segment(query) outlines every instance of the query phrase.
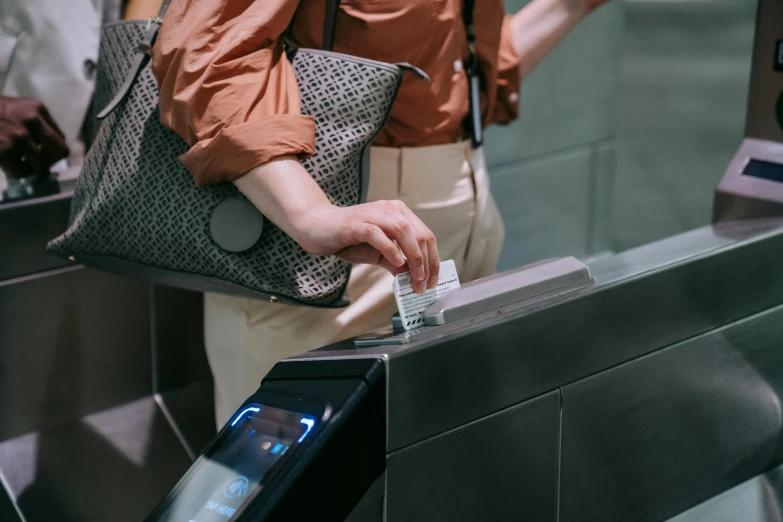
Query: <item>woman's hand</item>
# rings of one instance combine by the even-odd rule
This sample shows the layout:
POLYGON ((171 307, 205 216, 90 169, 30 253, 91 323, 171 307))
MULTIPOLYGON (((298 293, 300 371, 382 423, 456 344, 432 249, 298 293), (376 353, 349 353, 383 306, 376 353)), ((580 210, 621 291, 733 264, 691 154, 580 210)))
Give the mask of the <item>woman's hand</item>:
POLYGON ((411 271, 416 293, 437 286, 439 271, 439 259, 435 237, 422 221, 401 201, 379 201, 343 208, 331 204, 319 187, 295 158, 282 158, 255 168, 234 183, 266 217, 288 234, 308 252, 317 255, 336 255, 349 263, 378 265, 394 274, 411 271))
POLYGON ((293 238, 307 251, 317 255, 336 255, 349 263, 378 265, 394 274, 402 273, 410 270, 416 283, 415 290, 422 293, 426 288, 434 288, 437 284, 439 272, 439 261, 436 240, 433 234, 415 214, 401 201, 377 201, 356 206, 343 208, 328 204, 314 207, 295 218, 293 238))

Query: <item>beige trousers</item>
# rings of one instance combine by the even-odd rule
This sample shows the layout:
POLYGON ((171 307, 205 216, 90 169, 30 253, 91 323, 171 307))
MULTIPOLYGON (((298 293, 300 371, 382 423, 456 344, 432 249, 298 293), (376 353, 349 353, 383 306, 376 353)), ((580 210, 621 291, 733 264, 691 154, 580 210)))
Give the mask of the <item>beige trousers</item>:
MULTIPOLYGON (((347 290, 351 305, 341 309, 318 309, 212 294, 205 295, 205 337, 207 353, 215 383, 216 420, 219 427, 223 425, 246 398, 256 391, 263 377, 279 360, 388 325, 396 308, 392 290, 393 277, 383 269, 366 265, 358 265, 353 268, 347 290)), ((435 233, 441 260, 454 259, 462 283, 491 274, 494 271, 504 234, 502 221, 489 191, 489 183, 482 149, 472 151, 468 142, 417 148, 371 148, 368 201, 400 199, 435 233)))

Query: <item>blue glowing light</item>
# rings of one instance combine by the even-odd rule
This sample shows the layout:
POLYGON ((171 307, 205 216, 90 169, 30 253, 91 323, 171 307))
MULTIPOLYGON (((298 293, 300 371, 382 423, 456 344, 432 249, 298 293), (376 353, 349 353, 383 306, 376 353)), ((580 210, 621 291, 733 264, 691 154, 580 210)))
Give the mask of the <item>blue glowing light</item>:
POLYGON ((300 444, 309 433, 312 429, 315 423, 314 419, 308 418, 304 418, 300 420, 300 423, 304 424, 307 426, 307 430, 305 432, 298 441, 300 444))
POLYGON ((242 412, 240 412, 231 424, 232 427, 236 425, 239 421, 246 413, 251 412, 257 413, 260 412, 260 407, 247 407, 249 408, 245 408, 242 412))

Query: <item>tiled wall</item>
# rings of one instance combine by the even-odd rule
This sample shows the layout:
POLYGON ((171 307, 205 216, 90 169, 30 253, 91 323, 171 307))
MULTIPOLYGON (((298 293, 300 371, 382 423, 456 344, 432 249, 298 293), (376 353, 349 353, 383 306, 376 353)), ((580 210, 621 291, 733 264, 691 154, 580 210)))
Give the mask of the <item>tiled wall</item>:
MULTIPOLYGON (((501 271, 546 257, 568 255, 585 258, 607 249, 609 215, 612 180, 620 54, 623 24, 623 5, 615 0, 590 16, 522 83, 521 119, 510 126, 490 129, 487 136, 487 153, 493 192, 506 224, 506 242, 499 265, 501 271)), ((527 3, 522 0, 506 0, 507 12, 514 12, 527 3)))

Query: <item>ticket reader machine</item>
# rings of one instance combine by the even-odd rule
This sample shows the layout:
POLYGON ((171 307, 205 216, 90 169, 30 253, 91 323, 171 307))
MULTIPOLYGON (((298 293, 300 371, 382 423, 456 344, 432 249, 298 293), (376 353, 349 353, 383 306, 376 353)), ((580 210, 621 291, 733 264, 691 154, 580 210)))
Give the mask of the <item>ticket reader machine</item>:
POLYGON ((373 360, 338 366, 320 364, 303 368, 289 366, 276 370, 236 413, 166 498, 146 520, 150 521, 191 522, 345 520, 368 489, 384 471, 384 370, 382 362, 373 360))
POLYGON ((427 311, 426 326, 410 332, 384 331, 337 343, 279 362, 265 378, 259 390, 245 402, 147 521, 186 522, 344 521, 349 522, 471 522, 521 520, 532 522, 599 522, 629 520, 681 522, 687 520, 779 522, 783 506, 783 350, 783 272, 777 268, 783 253, 783 221, 754 220, 714 225, 593 262, 588 267, 571 258, 551 260, 481 280, 446 295, 427 311), (753 518, 721 514, 729 507, 745 512, 754 505, 762 515, 753 518), (690 518, 678 518, 689 509, 702 509, 690 518))
POLYGON ((715 222, 783 216, 783 3, 772 0, 758 2, 758 7, 745 133, 745 138, 726 171, 715 194, 713 218, 715 222))
POLYGON ((465 286, 445 296, 431 307, 425 315, 426 323, 432 325, 412 332, 383 331, 348 342, 348 357, 278 364, 266 378, 258 392, 245 402, 174 489, 148 518, 148 522, 183 522, 349 520, 380 522, 384 518, 383 494, 369 494, 386 469, 388 399, 386 382, 389 369, 385 357, 362 352, 362 347, 404 345, 417 341, 430 341, 467 322, 525 307, 537 306, 589 287, 593 281, 586 266, 572 257, 542 262, 493 276, 465 286))

